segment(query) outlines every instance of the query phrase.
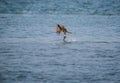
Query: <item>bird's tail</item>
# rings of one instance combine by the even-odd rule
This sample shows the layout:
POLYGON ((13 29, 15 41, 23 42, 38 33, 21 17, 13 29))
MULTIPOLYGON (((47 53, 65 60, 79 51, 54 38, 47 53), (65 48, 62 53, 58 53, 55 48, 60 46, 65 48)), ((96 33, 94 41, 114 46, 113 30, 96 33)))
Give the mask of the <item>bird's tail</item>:
POLYGON ((72 32, 68 32, 67 30, 67 33, 72 34, 72 32))

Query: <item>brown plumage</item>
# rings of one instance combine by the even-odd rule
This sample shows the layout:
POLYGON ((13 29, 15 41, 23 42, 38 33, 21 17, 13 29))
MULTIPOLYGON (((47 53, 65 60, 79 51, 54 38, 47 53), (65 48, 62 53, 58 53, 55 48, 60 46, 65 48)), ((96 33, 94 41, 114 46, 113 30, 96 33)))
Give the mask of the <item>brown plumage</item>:
POLYGON ((56 28, 55 32, 60 34, 61 32, 63 35, 63 39, 64 41, 66 37, 66 33, 68 33, 72 34, 72 33, 67 31, 67 30, 63 25, 59 24, 57 24, 57 28, 56 28))

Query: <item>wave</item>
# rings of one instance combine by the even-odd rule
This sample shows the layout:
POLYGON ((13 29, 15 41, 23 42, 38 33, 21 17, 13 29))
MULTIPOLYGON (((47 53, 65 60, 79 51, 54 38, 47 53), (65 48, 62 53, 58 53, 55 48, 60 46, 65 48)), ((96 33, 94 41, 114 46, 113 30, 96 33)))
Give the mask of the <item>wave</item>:
POLYGON ((74 0, 76 1, 70 0, 33 0, 35 1, 31 0, 0 0, 0 13, 5 13, 22 14, 29 14, 27 13, 32 14, 80 14, 84 15, 82 14, 89 15, 120 15, 120 10, 119 3, 120 5, 120 0, 108 0, 110 1, 106 0, 74 0))
POLYGON ((53 43, 57 43, 55 42, 62 44, 66 44, 77 43, 81 43, 81 44, 85 43, 89 43, 94 44, 92 43, 105 44, 114 43, 118 43, 119 44, 120 43, 120 39, 110 38, 112 39, 93 39, 91 40, 87 39, 89 40, 85 39, 87 40, 84 39, 80 40, 82 39, 74 38, 68 39, 65 41, 53 39, 47 38, 0 38, 0 43, 46 43, 50 44, 53 43))

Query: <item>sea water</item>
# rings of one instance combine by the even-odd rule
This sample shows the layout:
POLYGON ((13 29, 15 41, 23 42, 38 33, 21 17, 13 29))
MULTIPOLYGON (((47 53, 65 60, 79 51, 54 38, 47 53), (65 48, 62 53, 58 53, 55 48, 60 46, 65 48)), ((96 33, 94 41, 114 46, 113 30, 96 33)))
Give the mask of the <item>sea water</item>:
POLYGON ((73 2, 72 0, 34 0, 36 1, 29 0, 23 1, 25 0, 0 0, 0 83, 119 83, 120 81, 120 21, 119 4, 120 0, 92 0, 94 1, 88 0, 77 0, 73 2), (66 42, 62 40, 62 35, 54 32, 57 23, 63 24, 72 34, 67 34, 66 42))

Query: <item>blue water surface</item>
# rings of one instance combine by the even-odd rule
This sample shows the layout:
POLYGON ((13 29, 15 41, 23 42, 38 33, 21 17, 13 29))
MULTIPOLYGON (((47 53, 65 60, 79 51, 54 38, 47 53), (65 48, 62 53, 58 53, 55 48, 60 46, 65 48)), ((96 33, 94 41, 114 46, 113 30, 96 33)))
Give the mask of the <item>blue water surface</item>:
POLYGON ((0 0, 0 83, 119 83, 120 81, 120 25, 119 0, 91 0, 49 0, 0 0), (57 23, 63 24, 68 30, 72 32, 72 34, 67 34, 66 43, 62 39, 62 35, 57 34, 54 32, 57 23))

